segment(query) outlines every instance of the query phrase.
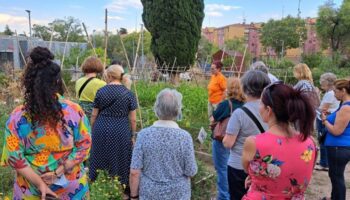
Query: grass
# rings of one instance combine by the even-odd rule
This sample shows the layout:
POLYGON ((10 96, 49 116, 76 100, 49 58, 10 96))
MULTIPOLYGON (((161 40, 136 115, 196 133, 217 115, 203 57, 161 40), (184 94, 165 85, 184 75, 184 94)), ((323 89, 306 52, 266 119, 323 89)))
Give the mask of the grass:
MULTIPOLYGON (((13 186, 14 176, 13 170, 9 167, 0 167, 0 199, 2 199, 6 196, 12 196, 12 190, 13 186)), ((3 150, 4 138, 4 133, 6 122, 8 118, 8 116, 12 109, 4 105, 0 105, 0 158, 1 158, 3 150)))

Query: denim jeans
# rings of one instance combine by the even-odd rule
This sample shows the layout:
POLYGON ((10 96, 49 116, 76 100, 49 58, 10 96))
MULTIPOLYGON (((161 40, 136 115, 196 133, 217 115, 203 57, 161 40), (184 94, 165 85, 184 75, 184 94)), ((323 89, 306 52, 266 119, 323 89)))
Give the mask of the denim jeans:
POLYGON ((230 200, 228 183, 227 168, 227 164, 230 152, 229 151, 229 150, 224 147, 222 142, 217 140, 213 139, 212 144, 212 150, 213 160, 216 172, 217 172, 217 199, 220 200, 230 200))
POLYGON ((350 147, 329 147, 327 146, 328 159, 329 169, 329 176, 331 180, 332 186, 331 200, 345 200, 346 198, 346 188, 344 174, 345 168, 347 164, 350 160, 350 147))
MULTIPOLYGON (((319 160, 320 166, 324 167, 328 167, 328 163, 327 152, 326 148, 323 143, 322 145, 320 142, 319 146, 320 144, 320 162, 319 160)), ((317 125, 317 129, 318 137, 322 136, 320 135, 326 134, 326 129, 324 125, 323 125, 321 120, 317 119, 316 121, 317 125)))
POLYGON ((233 200, 241 200, 246 193, 247 193, 247 189, 245 187, 245 180, 248 175, 242 170, 236 169, 229 166, 228 167, 228 178, 230 195, 230 199, 233 200))

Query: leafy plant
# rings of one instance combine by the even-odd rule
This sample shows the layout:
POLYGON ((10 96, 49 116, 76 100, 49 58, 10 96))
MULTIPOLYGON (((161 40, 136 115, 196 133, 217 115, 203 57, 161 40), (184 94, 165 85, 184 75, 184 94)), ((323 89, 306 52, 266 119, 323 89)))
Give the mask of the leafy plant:
POLYGON ((191 184, 192 200, 212 199, 211 198, 211 197, 216 188, 215 184, 216 176, 212 173, 214 172, 209 171, 204 163, 198 160, 197 161, 198 171, 196 175, 191 179, 191 184))
POLYGON ((118 200, 122 200, 123 196, 123 187, 120 183, 117 177, 113 178, 110 177, 107 172, 103 171, 98 171, 99 174, 97 179, 90 185, 90 196, 91 200, 109 199, 118 200))
MULTIPOLYGON (((13 187, 15 175, 10 167, 0 167, 0 199, 2 199, 10 196, 11 198, 12 194, 13 187)), ((6 105, 0 105, 0 159, 2 156, 4 140, 4 131, 6 122, 8 118, 8 116, 11 111, 6 105)))

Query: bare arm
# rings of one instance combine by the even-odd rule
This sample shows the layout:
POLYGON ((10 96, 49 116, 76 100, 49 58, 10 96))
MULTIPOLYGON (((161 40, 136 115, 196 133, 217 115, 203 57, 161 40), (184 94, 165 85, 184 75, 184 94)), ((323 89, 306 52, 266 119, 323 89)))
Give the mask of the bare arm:
POLYGON ((249 162, 253 160, 256 152, 256 147, 255 142, 253 137, 248 137, 245 142, 244 144, 242 156, 242 164, 245 171, 246 173, 248 170, 249 162))
POLYGON ((324 113, 322 115, 322 120, 324 124, 330 133, 336 136, 338 136, 342 134, 349 123, 350 119, 350 106, 343 106, 337 113, 334 125, 333 125, 329 122, 326 119, 326 117, 324 113))
POLYGON ((130 196, 131 199, 137 199, 139 198, 131 198, 131 197, 137 197, 139 194, 139 186, 141 170, 135 169, 131 169, 130 172, 130 196))
POLYGON ((131 129, 134 134, 136 131, 137 126, 136 123, 136 110, 132 110, 134 111, 130 111, 129 114, 129 120, 131 125, 131 129))
POLYGON ((226 134, 223 140, 223 144, 225 148, 231 149, 234 145, 237 138, 237 135, 226 134))
POLYGON ((91 127, 92 128, 95 122, 99 112, 99 109, 97 108, 93 108, 90 121, 91 127))
POLYGON ((48 194, 53 196, 57 198, 58 197, 55 193, 51 191, 38 174, 36 174, 32 168, 28 166, 20 169, 16 169, 17 172, 30 182, 34 184, 39 190, 41 194, 41 200, 45 200, 46 195, 48 194))

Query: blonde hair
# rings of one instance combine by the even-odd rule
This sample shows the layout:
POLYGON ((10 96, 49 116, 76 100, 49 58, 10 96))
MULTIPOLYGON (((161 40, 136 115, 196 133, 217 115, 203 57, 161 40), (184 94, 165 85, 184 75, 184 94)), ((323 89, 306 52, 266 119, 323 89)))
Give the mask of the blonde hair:
POLYGON ((110 81, 117 80, 121 81, 122 84, 130 90, 132 82, 129 75, 125 74, 124 75, 124 70, 122 66, 118 65, 110 65, 105 71, 104 75, 103 75, 105 80, 109 79, 110 81))
POLYGON ((240 79, 236 77, 231 77, 228 79, 227 88, 227 96, 229 99, 233 98, 239 101, 245 102, 244 101, 246 100, 241 86, 240 79))
POLYGON ((293 73, 295 78, 299 80, 307 80, 311 82, 312 84, 313 82, 312 73, 310 69, 307 65, 303 63, 300 63, 295 66, 294 67, 293 73))

